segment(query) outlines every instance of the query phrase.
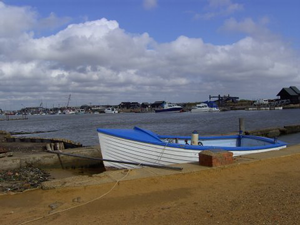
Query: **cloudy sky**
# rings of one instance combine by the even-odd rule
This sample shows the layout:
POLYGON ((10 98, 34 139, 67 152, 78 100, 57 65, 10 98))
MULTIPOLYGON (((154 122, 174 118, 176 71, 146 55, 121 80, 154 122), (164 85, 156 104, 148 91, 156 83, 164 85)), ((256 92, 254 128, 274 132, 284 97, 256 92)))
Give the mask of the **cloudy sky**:
POLYGON ((92 104, 117 104, 124 101, 153 102, 157 100, 164 100, 172 102, 193 102, 207 100, 209 95, 228 94, 244 99, 275 98, 281 88, 293 85, 300 87, 300 17, 299 13, 300 1, 295 0, 80 0, 0 0, 0 109, 16 109, 43 104, 48 107, 66 105, 71 93, 71 105, 92 104))

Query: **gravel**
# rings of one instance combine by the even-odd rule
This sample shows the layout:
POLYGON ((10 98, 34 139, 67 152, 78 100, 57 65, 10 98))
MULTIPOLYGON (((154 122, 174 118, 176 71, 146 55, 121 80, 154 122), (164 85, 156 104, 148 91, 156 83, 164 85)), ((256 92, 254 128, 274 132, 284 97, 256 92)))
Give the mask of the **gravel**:
POLYGON ((28 189, 40 188, 41 184, 41 183, 50 179, 50 174, 49 174, 38 168, 32 167, 25 167, 23 168, 11 170, 6 170, 0 171, 0 192, 22 192, 28 189))

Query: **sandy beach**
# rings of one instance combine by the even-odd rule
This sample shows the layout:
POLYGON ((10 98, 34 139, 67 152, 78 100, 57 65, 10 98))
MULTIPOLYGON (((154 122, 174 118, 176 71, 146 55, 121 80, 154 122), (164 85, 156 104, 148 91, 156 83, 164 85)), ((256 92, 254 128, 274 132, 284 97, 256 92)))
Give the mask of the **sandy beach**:
MULTIPOLYGON (((48 190, 34 190, 16 194, 9 194, 0 196, 0 224, 131 224, 300 224, 300 145, 288 148, 299 153, 283 156, 235 164, 229 166, 203 170, 194 172, 121 181, 118 183, 112 182, 99 185, 57 188, 48 190)), ((123 171, 124 177, 135 171, 123 171)))

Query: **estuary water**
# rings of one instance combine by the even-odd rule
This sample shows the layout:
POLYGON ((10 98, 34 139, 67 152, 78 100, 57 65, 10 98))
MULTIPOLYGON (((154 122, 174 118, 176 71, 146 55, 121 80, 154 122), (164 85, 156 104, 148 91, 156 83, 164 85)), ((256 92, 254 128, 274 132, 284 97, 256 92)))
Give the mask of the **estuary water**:
MULTIPOLYGON (((57 115, 35 116, 28 116, 28 120, 22 120, 0 121, 0 130, 4 130, 10 132, 24 132, 28 133, 37 132, 45 132, 43 133, 25 134, 21 136, 29 136, 49 138, 62 138, 67 139, 81 143, 86 146, 98 144, 97 128, 126 128, 130 129, 136 126, 153 131, 158 134, 165 135, 180 135, 189 136, 194 130, 198 131, 200 136, 204 136, 229 133, 238 132, 238 126, 239 118, 244 118, 246 130, 250 130, 275 127, 282 127, 286 125, 291 125, 300 124, 300 109, 289 109, 285 110, 255 111, 233 111, 209 113, 192 113, 188 112, 184 113, 132 113, 110 114, 93 114, 71 115, 57 115)), ((295 135, 287 139, 292 142, 298 141, 300 144, 299 135, 295 135)), ((285 139, 284 136, 279 140, 285 139)), ((4 119, 3 115, 0 119, 4 119)))

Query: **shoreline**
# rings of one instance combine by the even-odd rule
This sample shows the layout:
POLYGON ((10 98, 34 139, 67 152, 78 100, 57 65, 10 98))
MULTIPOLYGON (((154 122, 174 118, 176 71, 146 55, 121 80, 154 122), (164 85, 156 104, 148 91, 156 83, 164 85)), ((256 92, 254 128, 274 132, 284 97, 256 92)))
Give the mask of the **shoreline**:
MULTIPOLYGON (((237 105, 231 104, 230 104, 223 106, 219 106, 219 108, 221 112, 232 111, 256 111, 277 110, 296 109, 300 109, 300 104, 295 104, 285 105, 278 107, 273 106, 266 104, 268 105, 260 105, 258 106, 246 104, 247 105, 241 104, 235 104, 237 105)), ((58 114, 45 113, 39 114, 12 114, 10 115, 0 114, 0 121, 21 120, 27 120, 29 115, 30 116, 63 116, 70 115, 75 116, 73 115, 92 114, 105 114, 105 111, 99 112, 100 111, 90 112, 91 111, 84 113, 78 113, 66 114, 62 113, 58 114)), ((155 113, 155 109, 152 109, 146 110, 143 108, 136 108, 134 109, 120 109, 119 108, 118 113, 155 113)), ((190 113, 191 111, 192 106, 194 106, 199 103, 180 103, 186 105, 183 109, 182 113, 190 113)))

